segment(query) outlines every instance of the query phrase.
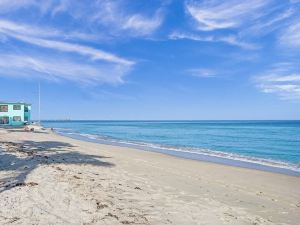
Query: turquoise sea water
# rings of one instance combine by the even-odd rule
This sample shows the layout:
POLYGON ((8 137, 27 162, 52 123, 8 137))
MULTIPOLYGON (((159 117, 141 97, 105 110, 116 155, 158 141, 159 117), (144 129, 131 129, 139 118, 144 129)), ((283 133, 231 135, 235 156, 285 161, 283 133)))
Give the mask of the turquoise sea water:
POLYGON ((82 138, 103 143, 127 145, 146 150, 153 151, 157 151, 182 157, 219 162, 229 164, 254 167, 261 169, 269 167, 292 171, 291 173, 300 174, 300 121, 63 121, 59 122, 55 121, 44 121, 43 126, 56 128, 59 133, 77 138, 82 138))

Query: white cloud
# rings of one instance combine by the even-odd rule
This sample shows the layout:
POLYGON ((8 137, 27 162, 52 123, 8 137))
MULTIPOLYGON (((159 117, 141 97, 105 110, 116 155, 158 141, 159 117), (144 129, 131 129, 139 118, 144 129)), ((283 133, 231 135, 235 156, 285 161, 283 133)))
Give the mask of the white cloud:
POLYGON ((59 37, 63 36, 62 33, 57 30, 30 26, 16 23, 11 21, 5 20, 0 20, 0 32, 4 34, 18 34, 34 36, 45 37, 59 37))
POLYGON ((66 52, 71 52, 91 57, 91 59, 96 60, 102 60, 110 62, 122 64, 127 65, 132 65, 135 63, 134 62, 124 59, 110 53, 101 50, 86 46, 82 45, 69 43, 67 42, 55 41, 43 39, 14 35, 14 37, 18 39, 28 43, 46 48, 48 48, 66 52))
POLYGON ((282 76, 274 76, 268 77, 268 80, 272 82, 300 82, 300 74, 290 74, 292 75, 282 76))
POLYGON ((197 68, 195 69, 191 69, 187 70, 187 73, 192 76, 203 78, 209 78, 214 77, 216 76, 216 72, 212 70, 208 69, 201 68, 197 68))
POLYGON ((135 62, 126 59, 105 51, 86 45, 72 43, 61 40, 61 31, 18 24, 8 21, 0 21, 0 35, 5 37, 0 39, 5 43, 12 39, 16 39, 30 45, 39 47, 38 54, 32 55, 31 51, 25 50, 21 47, 14 46, 9 52, 3 53, 8 50, 2 50, 2 55, 0 55, 0 66, 1 76, 10 76, 30 78, 41 78, 53 81, 60 80, 70 80, 82 83, 89 84, 106 83, 115 84, 123 82, 123 78, 132 68, 135 62), (12 52, 22 52, 22 54, 12 54, 12 52), (47 48, 51 50, 46 53, 47 48))
POLYGON ((162 24, 164 15, 163 14, 161 8, 157 9, 152 15, 148 15, 140 13, 130 13, 124 10, 126 7, 126 3, 123 1, 110 1, 105 0, 98 2, 97 8, 98 10, 96 14, 94 15, 92 20, 107 27, 109 27, 110 31, 113 35, 124 35, 124 31, 127 36, 148 36, 155 32, 162 24))
POLYGON ((112 36, 132 36, 136 37, 141 36, 149 36, 159 28, 163 21, 164 15, 161 9, 166 5, 165 0, 161 2, 159 7, 151 12, 150 14, 148 9, 136 11, 127 6, 129 6, 130 1, 124 0, 103 0, 99 1, 97 0, 89 1, 89 3, 82 1, 60 0, 45 0, 41 1, 35 0, 0 0, 0 14, 15 12, 21 8, 28 9, 38 9, 43 15, 47 14, 53 17, 63 14, 66 15, 76 23, 83 27, 90 27, 92 31, 100 34, 103 32, 103 28, 105 28, 105 33, 112 36))
POLYGON ((284 30, 283 31, 280 36, 279 40, 281 45, 283 46, 294 47, 300 47, 300 21, 293 21, 293 23, 292 23, 284 30))
POLYGON ((197 23, 197 27, 199 30, 208 31, 220 29, 236 28, 240 26, 247 21, 254 19, 258 17, 262 8, 266 6, 270 2, 267 0, 257 0, 247 1, 231 0, 226 1, 204 1, 201 3, 193 1, 188 1, 185 6, 187 11, 194 19, 197 23))
POLYGON ((174 32, 169 35, 169 38, 174 40, 183 39, 188 39, 196 41, 215 41, 215 38, 212 36, 203 36, 189 33, 179 32, 174 32))
POLYGON ((59 4, 55 5, 53 8, 51 14, 52 12, 52 16, 54 16, 59 13, 67 11, 68 9, 72 4, 73 3, 69 0, 60 0, 59 4))
POLYGON ((272 16, 268 19, 264 20, 260 20, 246 28, 243 32, 244 35, 250 35, 255 36, 269 33, 282 27, 285 27, 285 23, 295 14, 296 10, 293 8, 289 8, 281 12, 275 13, 275 16, 272 16))
MULTIPOLYGON (((297 16, 298 7, 295 2, 284 1, 280 2, 272 0, 254 0, 250 1, 230 0, 225 1, 219 0, 215 0, 211 1, 207 0, 200 1, 192 0, 186 0, 185 3, 186 13, 194 22, 192 27, 197 34, 211 35, 213 40, 217 39, 225 42, 229 44, 236 44, 247 48, 250 42, 255 43, 260 38, 265 35, 282 30, 285 27, 297 16)), ((295 25, 291 25, 283 34, 284 37, 282 42, 293 43, 299 45, 299 36, 298 27, 295 25)))
POLYGON ((109 63, 105 64, 91 63, 72 60, 63 58, 59 58, 42 56, 14 55, 1 54, 0 57, 0 76, 18 77, 30 79, 36 79, 34 78, 44 79, 52 81, 68 80, 80 83, 81 84, 87 84, 94 85, 100 83, 118 84, 123 83, 123 77, 130 71, 130 67, 125 65, 118 65, 109 63))
POLYGON ((154 17, 150 17, 148 18, 137 14, 129 17, 126 19, 122 27, 122 29, 126 30, 130 30, 135 32, 135 34, 142 36, 148 35, 151 34, 161 25, 162 21, 162 17, 158 12, 154 17))
POLYGON ((300 100, 300 73, 296 73, 290 72, 294 69, 289 65, 291 64, 280 64, 271 70, 266 72, 265 75, 261 75, 255 78, 255 83, 256 81, 257 86, 262 92, 266 93, 270 93, 278 95, 281 99, 288 100, 300 100), (284 66, 281 69, 280 66, 284 66))
POLYGON ((97 49, 87 46, 60 41, 44 39, 44 37, 55 37, 59 36, 60 32, 54 30, 54 31, 42 29, 37 28, 23 25, 19 25, 11 22, 5 21, 0 21, 0 33, 34 45, 66 52, 70 52, 79 54, 91 57, 91 59, 96 60, 102 60, 110 62, 124 64, 133 66, 134 62, 121 58, 113 54, 97 49), (35 37, 35 36, 41 35, 43 38, 35 37))
POLYGON ((12 21, 4 20, 0 20, 0 33, 6 34, 9 35, 23 35, 42 38, 41 37, 49 38, 53 38, 77 40, 86 40, 84 41, 96 40, 96 39, 95 35, 91 35, 91 34, 74 31, 70 33, 57 29, 49 28, 46 26, 40 27, 42 26, 35 26, 23 24, 16 23, 12 21))
POLYGON ((203 35, 187 33, 179 32, 174 32, 169 35, 169 38, 174 40, 185 39, 197 41, 206 42, 221 42, 247 49, 257 49, 258 47, 257 45, 245 42, 241 40, 240 40, 234 36, 222 36, 218 37, 213 35, 203 35))

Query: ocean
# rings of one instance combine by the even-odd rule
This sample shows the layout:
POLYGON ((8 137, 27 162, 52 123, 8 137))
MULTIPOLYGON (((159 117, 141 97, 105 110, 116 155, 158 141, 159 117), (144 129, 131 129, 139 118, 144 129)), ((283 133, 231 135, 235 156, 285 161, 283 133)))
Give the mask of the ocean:
POLYGON ((71 137, 100 143, 133 147, 138 149, 163 153, 179 157, 213 162, 236 166, 251 168, 300 176, 300 121, 42 121, 43 126, 55 128, 58 133, 71 137))

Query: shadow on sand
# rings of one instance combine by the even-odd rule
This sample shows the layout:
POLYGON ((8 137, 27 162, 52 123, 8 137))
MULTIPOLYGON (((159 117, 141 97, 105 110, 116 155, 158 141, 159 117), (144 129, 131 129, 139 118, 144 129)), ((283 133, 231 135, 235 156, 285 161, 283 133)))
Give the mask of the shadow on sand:
POLYGON ((36 141, 25 141, 21 143, 0 142, 0 171, 8 172, 4 178, 0 179, 0 193, 11 189, 18 186, 26 186, 25 180, 30 173, 39 166, 44 165, 57 164, 90 165, 102 167, 111 167, 115 165, 108 162, 100 161, 104 158, 109 158, 96 155, 83 154, 75 151, 73 146, 68 143, 52 141, 34 142, 36 141), (72 151, 65 151, 70 150, 72 151))

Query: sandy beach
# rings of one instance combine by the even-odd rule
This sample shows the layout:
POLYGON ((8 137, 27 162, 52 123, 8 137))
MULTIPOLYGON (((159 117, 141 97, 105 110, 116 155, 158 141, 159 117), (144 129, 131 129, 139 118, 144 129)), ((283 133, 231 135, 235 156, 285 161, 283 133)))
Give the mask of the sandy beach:
POLYGON ((81 141, 61 136, 48 130, 34 132, 26 132, 16 129, 12 130, 0 129, 0 224, 136 224, 176 224, 180 225, 207 224, 233 224, 240 225, 247 224, 251 225, 266 224, 285 224, 300 225, 300 178, 291 176, 261 171, 183 159, 157 153, 81 141))

